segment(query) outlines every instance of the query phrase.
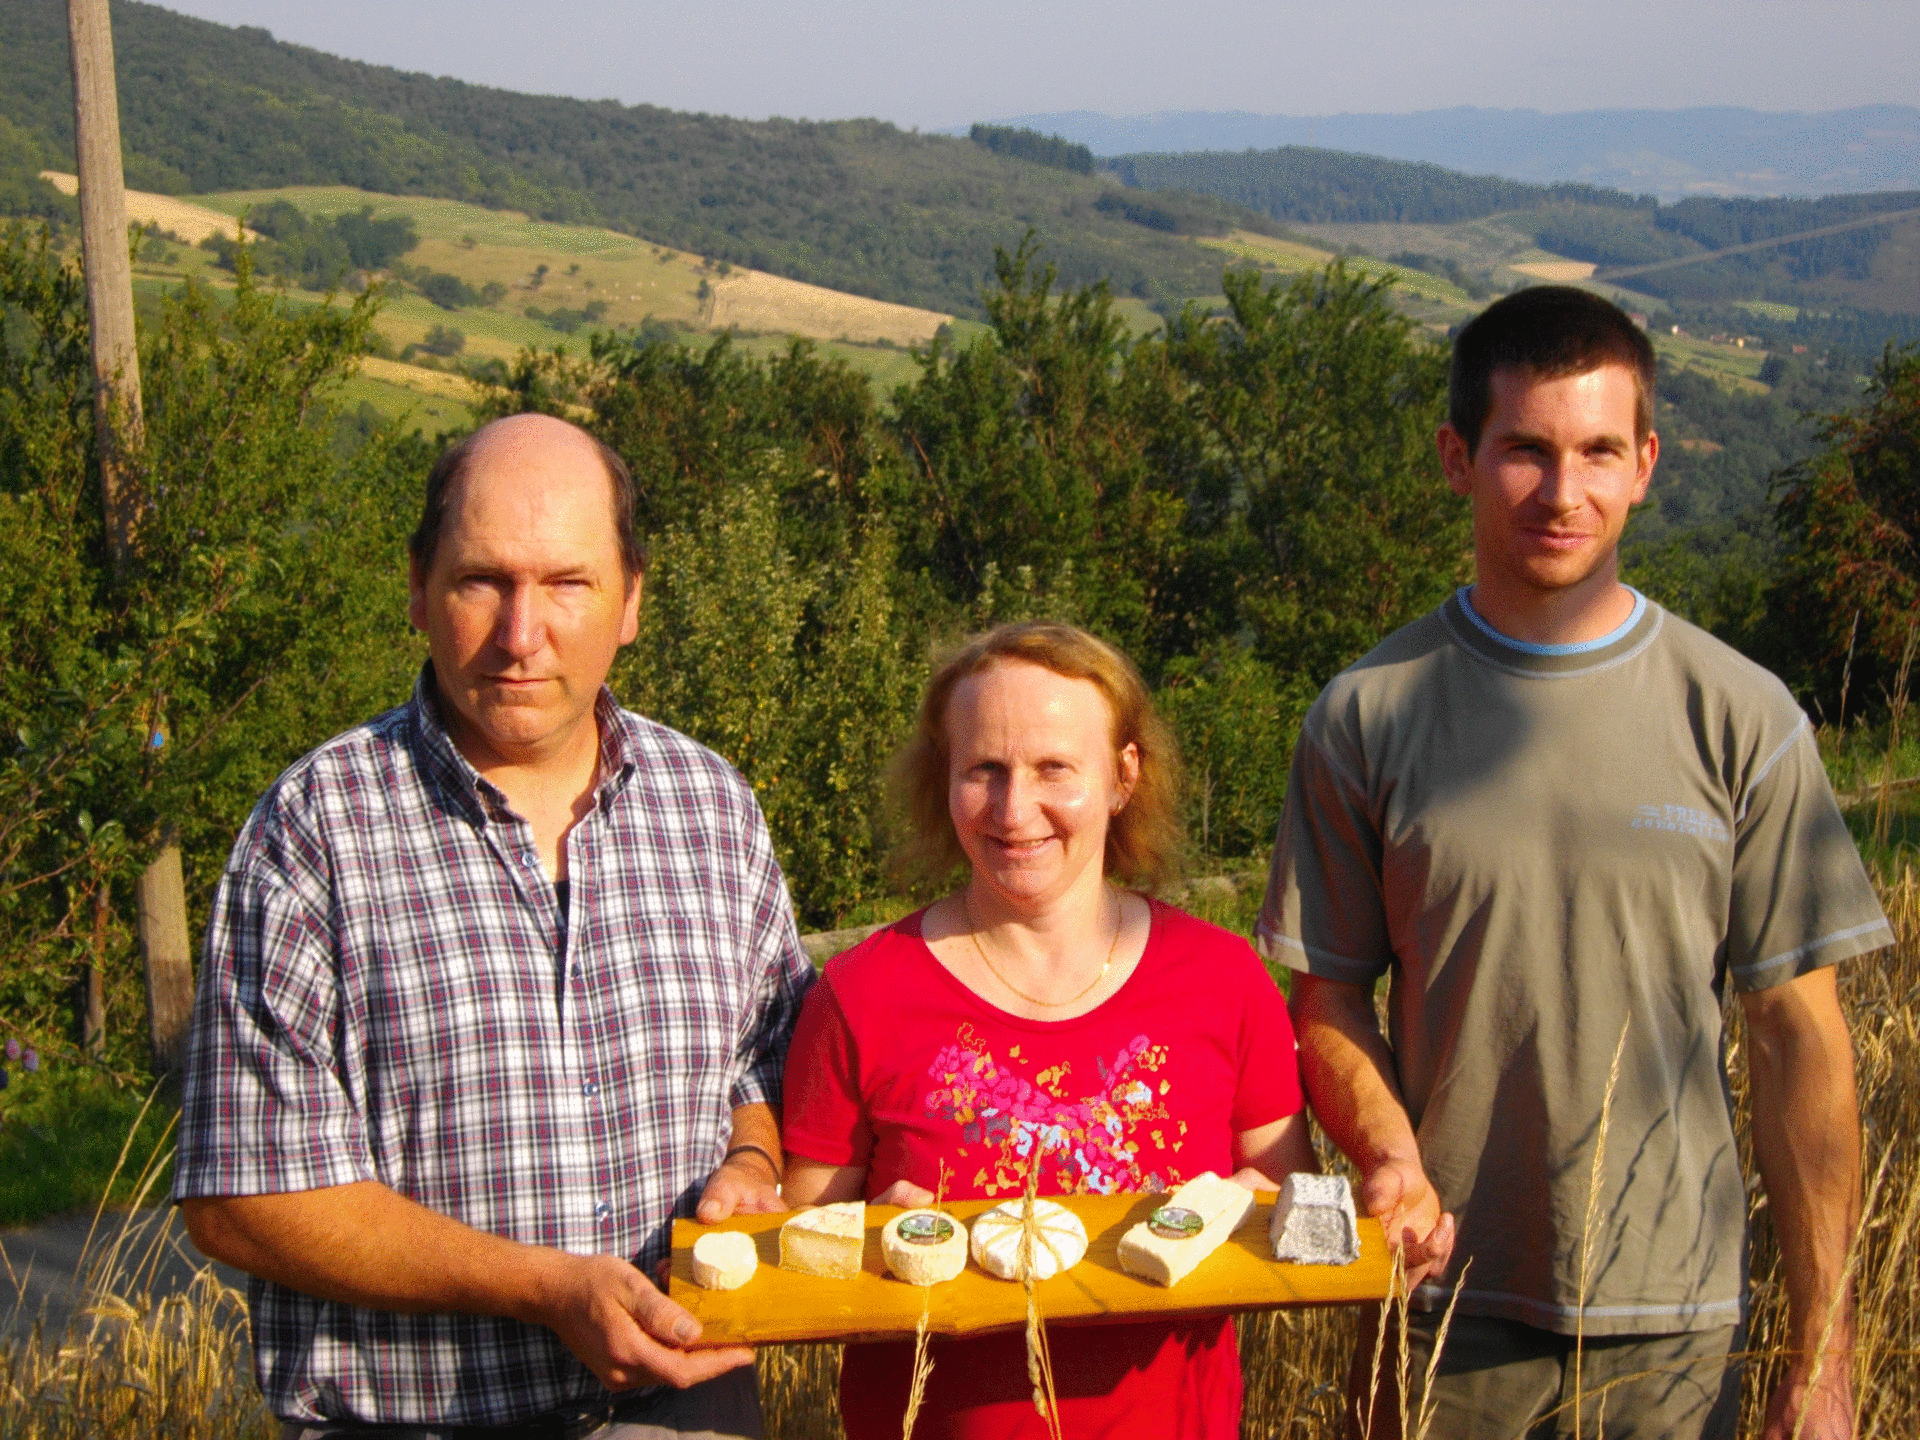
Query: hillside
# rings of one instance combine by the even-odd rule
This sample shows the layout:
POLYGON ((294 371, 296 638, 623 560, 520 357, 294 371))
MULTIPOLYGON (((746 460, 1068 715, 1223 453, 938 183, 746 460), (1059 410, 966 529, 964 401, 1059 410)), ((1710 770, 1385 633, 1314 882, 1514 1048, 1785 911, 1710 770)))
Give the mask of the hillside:
MULTIPOLYGON (((348 185, 371 192, 443 197, 556 222, 605 225, 675 249, 872 298, 974 315, 998 246, 1013 248, 1032 226, 1067 282, 1109 278, 1117 293, 1165 302, 1218 293, 1213 258, 1176 232, 1098 206, 1112 182, 993 152, 964 138, 906 133, 879 121, 758 123, 637 106, 518 94, 343 60, 277 41, 260 29, 223 27, 129 0, 113 7, 128 184, 151 192, 202 194, 298 185, 348 185)), ((0 8, 0 117, 34 142, 47 168, 71 170, 71 108, 64 9, 59 0, 10 0, 0 8)), ((1266 222, 1199 200, 1211 230, 1266 222)))
MULTIPOLYGON (((1620 283, 1643 296, 1672 304, 1764 300, 1793 306, 1834 305, 1920 317, 1920 214, 1920 191, 1829 196, 1821 200, 1690 197, 1672 204, 1583 185, 1543 186, 1358 155, 1295 146, 1265 151, 1137 154, 1102 162, 1128 186, 1204 193, 1333 239, 1336 226, 1467 226, 1484 221, 1549 255, 1587 263, 1603 272, 1700 257, 1700 262, 1621 278, 1620 283), (1772 241, 1764 248, 1714 259, 1716 250, 1772 241)), ((1506 259, 1497 240, 1494 254, 1469 244, 1481 271, 1506 259)))

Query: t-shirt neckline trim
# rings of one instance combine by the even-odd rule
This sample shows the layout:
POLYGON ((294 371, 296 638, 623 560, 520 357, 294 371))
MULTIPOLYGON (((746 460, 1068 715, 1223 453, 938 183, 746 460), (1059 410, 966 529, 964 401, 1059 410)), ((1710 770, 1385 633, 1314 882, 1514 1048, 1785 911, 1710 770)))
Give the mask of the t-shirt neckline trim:
POLYGON ((1566 678, 1608 669, 1634 658, 1648 646, 1663 626, 1664 611, 1635 590, 1634 608, 1627 621, 1607 635, 1572 645, 1550 646, 1517 641, 1500 633, 1473 610, 1465 586, 1448 597, 1439 610, 1443 623, 1465 650, 1480 662, 1517 675, 1547 679, 1566 678))
POLYGON ((1588 654, 1602 650, 1624 638, 1643 619, 1648 603, 1646 597, 1631 585, 1623 586, 1633 598, 1634 603, 1627 619, 1605 635, 1584 641, 1564 643, 1542 643, 1519 640, 1499 630, 1476 610, 1472 602, 1472 585, 1458 587, 1455 593, 1463 613, 1481 632, 1496 643, 1528 655, 1555 657, 1588 654))

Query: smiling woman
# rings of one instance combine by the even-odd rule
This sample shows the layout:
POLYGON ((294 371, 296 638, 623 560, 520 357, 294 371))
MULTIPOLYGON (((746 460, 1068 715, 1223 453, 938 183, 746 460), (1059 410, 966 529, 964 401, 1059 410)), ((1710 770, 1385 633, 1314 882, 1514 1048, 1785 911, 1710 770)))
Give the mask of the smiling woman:
MULTIPOLYGON (((944 662, 927 688, 914 738, 894 767, 916 830, 905 853, 930 878, 967 864, 966 885, 831 962, 798 1025, 786 1072, 787 1199, 797 1204, 855 1199, 924 1206, 943 1188, 952 1199, 1021 1193, 1034 1170, 1042 1194, 1163 1191, 1208 1169, 1253 1187, 1314 1166, 1303 1117, 1292 1033, 1283 999, 1245 942, 1113 882, 1163 880, 1176 852, 1174 751, 1132 664, 1097 638, 1065 625, 1023 621, 978 637, 944 662)), ((1050 1340, 1064 1433, 1238 1434, 1241 1387, 1232 1327, 1218 1318, 1064 1331, 1050 1340)), ((937 1350, 916 1433, 945 1436, 1038 1436, 1046 1432, 1029 1396, 1022 1336, 953 1341, 937 1350)), ((911 1345, 849 1346, 842 1369, 842 1416, 851 1440, 899 1434, 912 1373, 911 1345)))

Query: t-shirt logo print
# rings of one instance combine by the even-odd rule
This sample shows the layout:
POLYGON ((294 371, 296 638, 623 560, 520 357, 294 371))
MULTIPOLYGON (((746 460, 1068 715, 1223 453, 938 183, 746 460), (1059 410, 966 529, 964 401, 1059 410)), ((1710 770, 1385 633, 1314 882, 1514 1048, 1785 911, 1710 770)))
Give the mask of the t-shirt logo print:
POLYGON ((942 1048, 926 1072, 937 1084, 924 1099, 928 1117, 960 1124, 962 1144, 985 1144, 991 1156, 972 1181, 986 1195, 1023 1190, 1031 1154, 1037 1142, 1058 1169, 1052 1177, 1069 1193, 1153 1192, 1173 1188, 1182 1178, 1170 1166, 1165 1174, 1142 1169, 1132 1131, 1150 1121, 1166 1121, 1165 1082, 1155 1085, 1145 1077, 1165 1065, 1168 1050, 1141 1034, 1122 1047, 1110 1065, 1102 1058, 1096 1061, 1103 1089, 1097 1094, 1077 1099, 1049 1092, 997 1061, 970 1026, 962 1025, 957 1042, 942 1048))
POLYGON ((1712 841, 1727 842, 1731 840, 1730 830, 1718 816, 1706 811, 1675 804, 1643 804, 1636 806, 1631 828, 1638 830, 1652 830, 1683 834, 1712 841))

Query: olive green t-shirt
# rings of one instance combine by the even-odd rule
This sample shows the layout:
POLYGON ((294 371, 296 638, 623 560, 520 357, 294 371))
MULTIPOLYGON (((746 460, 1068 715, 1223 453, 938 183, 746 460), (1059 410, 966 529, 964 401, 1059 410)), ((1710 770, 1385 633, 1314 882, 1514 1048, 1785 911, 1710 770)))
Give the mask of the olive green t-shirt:
POLYGON ((1637 597, 1635 614, 1614 634, 1580 647, 1522 646, 1496 634, 1458 594, 1332 680, 1310 711, 1297 746, 1258 938, 1268 956, 1313 975, 1367 986, 1389 973, 1389 1043, 1428 1174, 1461 1227, 1450 1272, 1421 1288, 1420 1302, 1442 1304, 1469 1258, 1460 1310, 1587 1334, 1662 1333, 1731 1324, 1742 1316, 1746 1205, 1723 1071, 1721 989, 1763 989, 1891 943, 1892 936, 1834 800, 1807 720, 1777 679, 1705 633, 1637 597), (1627 1037, 1610 1114, 1582 1308, 1581 1261, 1596 1140, 1611 1062, 1624 1028, 1627 1037))

